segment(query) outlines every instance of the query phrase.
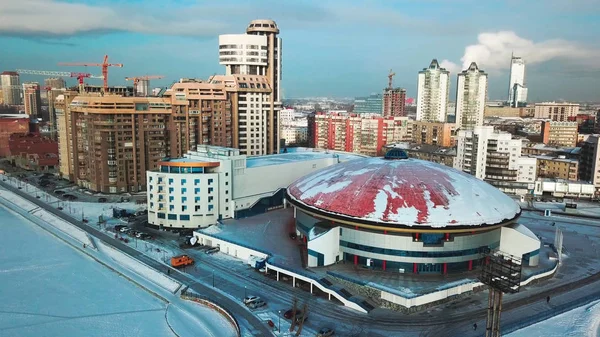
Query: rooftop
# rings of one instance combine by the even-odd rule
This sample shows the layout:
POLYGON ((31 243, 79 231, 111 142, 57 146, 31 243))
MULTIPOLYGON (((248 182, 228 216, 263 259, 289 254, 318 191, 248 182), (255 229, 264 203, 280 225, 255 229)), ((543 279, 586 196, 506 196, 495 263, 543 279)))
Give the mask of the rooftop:
POLYGON ((265 166, 286 164, 296 162, 328 158, 338 158, 341 162, 359 158, 361 158, 361 156, 348 153, 341 154, 339 153, 319 151, 309 151, 308 148, 305 152, 294 147, 294 150, 288 148, 288 153, 251 157, 246 158, 246 167, 249 168, 260 167, 265 166))
POLYGON ((407 227, 442 228, 451 226, 461 228, 501 224, 518 217, 521 208, 509 197, 494 187, 472 176, 442 165, 415 159, 387 160, 379 157, 355 160, 321 169, 298 180, 288 187, 288 197, 292 203, 315 214, 353 223, 373 223, 391 228, 407 227))

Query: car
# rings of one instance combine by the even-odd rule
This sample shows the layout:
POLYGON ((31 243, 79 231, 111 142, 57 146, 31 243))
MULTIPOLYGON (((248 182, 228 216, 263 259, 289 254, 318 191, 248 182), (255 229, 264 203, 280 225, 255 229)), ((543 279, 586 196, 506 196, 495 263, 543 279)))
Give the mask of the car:
POLYGON ((220 248, 218 247, 214 247, 212 248, 211 248, 205 251, 206 254, 212 254, 216 253, 220 251, 220 248))
POLYGON ((126 226, 122 228, 119 231, 122 233, 126 233, 130 231, 132 229, 126 226))
POLYGON ((98 202, 101 203, 105 203, 109 200, 108 199, 104 197, 100 197, 99 199, 98 197, 98 202))
POLYGON ((123 228, 127 228, 127 226, 123 225, 116 225, 115 224, 114 229, 116 232, 120 232, 123 228))
MULTIPOLYGON (((294 312, 292 308, 284 313, 284 318, 290 319, 294 316, 294 312)), ((296 315, 299 316, 302 314, 302 311, 298 309, 296 309, 296 315)))
POLYGON ((259 300, 252 302, 248 304, 248 307, 251 309, 256 309, 261 307, 266 306, 266 302, 262 300, 259 300))
POLYGON ((53 192, 57 195, 64 195, 65 193, 66 192, 61 190, 57 190, 53 192))
POLYGON ((333 329, 325 327, 325 328, 320 329, 318 335, 317 333, 317 337, 328 337, 333 336, 335 335, 335 331, 333 329))
POLYGON ((260 300, 260 297, 251 295, 248 296, 246 296, 243 300, 244 305, 245 304, 249 304, 255 301, 260 300))
POLYGON ((144 233, 142 233, 140 237, 140 239, 147 240, 151 240, 153 237, 151 235, 144 233))

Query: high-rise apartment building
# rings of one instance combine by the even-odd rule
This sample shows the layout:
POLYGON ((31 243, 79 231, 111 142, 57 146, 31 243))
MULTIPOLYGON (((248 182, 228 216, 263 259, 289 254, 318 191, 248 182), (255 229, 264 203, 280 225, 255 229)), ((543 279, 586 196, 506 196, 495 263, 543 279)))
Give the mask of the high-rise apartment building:
MULTIPOLYGON (((267 113, 264 117, 264 124, 250 132, 238 135, 240 140, 244 139, 248 148, 253 145, 250 141, 259 132, 260 142, 265 144, 265 148, 259 147, 260 151, 254 151, 255 155, 278 153, 280 148, 279 133, 279 120, 278 116, 281 109, 281 79, 282 45, 281 38, 277 37, 279 30, 275 22, 271 20, 252 20, 244 34, 228 34, 219 36, 219 62, 226 67, 226 75, 241 75, 240 89, 250 89, 246 95, 249 100, 239 108, 247 108, 246 114, 263 114, 263 109, 267 108, 267 113), (258 98, 253 96, 254 89, 258 89, 242 75, 265 76, 270 92, 261 93, 258 98), (256 98, 260 99, 260 110, 253 109, 256 98)), ((267 89, 261 85, 261 89, 267 89)))
POLYGON ((553 146, 574 147, 577 145, 578 133, 578 122, 564 122, 546 121, 542 121, 541 129, 542 143, 553 146))
POLYGON ((41 111, 41 96, 40 87, 39 83, 32 82, 30 83, 23 83, 23 98, 25 110, 25 113, 34 118, 42 118, 41 111))
POLYGON ((511 107, 515 107, 524 106, 527 101, 527 88, 525 84, 525 64, 524 60, 520 57, 515 57, 514 54, 511 58, 510 75, 509 80, 508 97, 508 101, 511 107))
POLYGON ((44 79, 44 86, 50 89, 65 89, 66 87, 66 83, 64 79, 62 78, 59 77, 55 78, 48 78, 44 79))
POLYGON ((374 156, 381 155, 384 145, 391 143, 403 141, 410 141, 411 137, 411 129, 409 125, 407 117, 362 117, 355 115, 331 114, 317 113, 309 119, 308 131, 309 139, 309 146, 317 148, 358 153, 374 156))
POLYGON ((517 193, 529 190, 528 185, 533 184, 536 178, 536 158, 521 157, 522 143, 520 139, 512 139, 512 135, 508 133, 495 131, 492 126, 482 126, 469 130, 459 130, 456 138, 457 146, 457 154, 455 159, 454 168, 482 179, 506 192, 517 193))
POLYGON ((429 67, 419 72, 418 77, 417 109, 416 118, 418 121, 441 122, 446 122, 446 115, 449 96, 449 71, 441 67, 436 59, 433 59, 429 67))
POLYGON ((3 98, 4 104, 9 105, 22 105, 21 89, 19 75, 17 72, 5 71, 0 74, 0 85, 2 88, 3 98))
POLYGON ((475 62, 471 62, 469 68, 458 74, 458 79, 456 101, 456 124, 459 129, 474 129, 475 127, 483 125, 484 113, 486 103, 488 82, 487 74, 482 70, 480 70, 475 62))
POLYGON ((596 194, 598 194, 600 190, 600 135, 590 135, 584 142, 582 145, 579 163, 579 180, 586 181, 593 183, 596 189, 596 194))
POLYGON ((536 103, 535 106, 534 117, 542 119, 549 119, 553 121, 557 121, 564 122, 568 121, 570 117, 575 117, 579 112, 579 104, 566 102, 562 103, 558 102, 544 102, 542 103, 536 103))
POLYGON ((406 94, 406 90, 401 88, 386 88, 383 92, 383 117, 401 117, 406 116, 405 107, 406 94))

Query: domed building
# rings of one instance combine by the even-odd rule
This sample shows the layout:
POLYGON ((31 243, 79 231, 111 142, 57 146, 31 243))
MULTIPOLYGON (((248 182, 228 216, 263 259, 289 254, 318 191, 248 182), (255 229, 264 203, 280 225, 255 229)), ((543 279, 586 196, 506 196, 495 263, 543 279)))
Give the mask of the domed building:
POLYGON ((496 250, 522 258, 524 265, 538 265, 540 241, 529 229, 517 223, 521 210, 518 204, 496 188, 472 176, 439 164, 408 158, 403 150, 393 149, 384 157, 357 159, 322 169, 301 178, 287 188, 287 200, 293 205, 297 232, 308 244, 308 267, 331 265, 341 260, 382 270, 418 273, 445 273, 470 270, 480 264, 486 253, 496 250))

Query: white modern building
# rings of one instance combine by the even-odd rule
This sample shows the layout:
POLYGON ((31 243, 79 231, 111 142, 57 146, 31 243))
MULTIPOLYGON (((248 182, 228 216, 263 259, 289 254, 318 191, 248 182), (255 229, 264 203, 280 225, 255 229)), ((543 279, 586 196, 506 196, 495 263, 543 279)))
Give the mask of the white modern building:
POLYGON ((527 101, 527 88, 525 82, 525 62, 521 57, 517 57, 512 54, 511 61, 509 82, 508 95, 508 100, 509 104, 513 107, 523 106, 527 101))
POLYGON ((540 241, 530 230, 516 222, 522 210, 511 198, 489 184, 445 166, 392 153, 401 150, 393 149, 385 157, 359 159, 326 168, 301 178, 287 188, 287 200, 293 205, 297 231, 301 238, 306 238, 308 254, 307 259, 309 267, 327 266, 342 261, 385 271, 420 274, 444 274, 473 269, 485 262, 485 252, 498 251, 521 257, 525 266, 536 266, 539 262, 540 241))
POLYGON ((289 125, 281 126, 280 131, 281 138, 285 140, 285 145, 306 143, 308 140, 308 130, 307 121, 305 120, 304 122, 300 122, 294 125, 289 125))
POLYGON ((446 113, 449 97, 449 71, 441 67, 436 59, 433 59, 429 67, 419 72, 418 77, 417 100, 417 107, 416 120, 420 121, 439 122, 446 122, 446 113))
POLYGON ((264 212, 270 209, 283 207, 284 191, 291 182, 315 170, 361 157, 351 154, 308 150, 275 155, 249 157, 240 154, 239 149, 203 145, 199 145, 196 150, 188 152, 183 158, 167 159, 160 162, 157 171, 147 171, 148 224, 161 229, 202 228, 216 223, 221 219, 241 217, 264 212))
POLYGON ((471 129, 483 125, 484 113, 487 96, 488 80, 487 75, 484 71, 479 69, 476 63, 473 61, 467 69, 458 74, 456 102, 456 124, 459 129, 471 129))
POLYGON ((521 157, 522 140, 518 139, 513 139, 510 133, 495 131, 492 126, 483 126, 470 130, 460 130, 456 135, 457 153, 454 164, 454 168, 470 174, 495 186, 508 193, 522 194, 533 189, 533 184, 536 179, 536 168, 537 162, 535 158, 521 157))

